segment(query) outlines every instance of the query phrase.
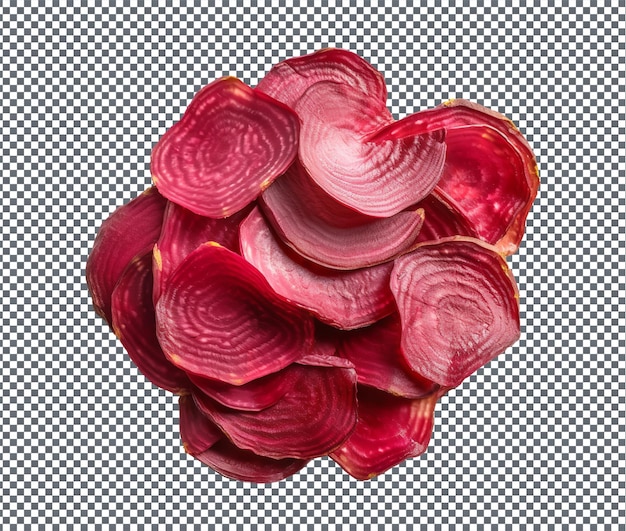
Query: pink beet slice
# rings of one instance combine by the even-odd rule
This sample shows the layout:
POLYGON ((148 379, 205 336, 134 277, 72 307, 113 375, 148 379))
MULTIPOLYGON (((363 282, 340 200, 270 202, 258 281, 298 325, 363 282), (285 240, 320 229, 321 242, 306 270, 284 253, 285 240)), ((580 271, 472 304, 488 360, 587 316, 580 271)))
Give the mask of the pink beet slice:
POLYGON ((474 239, 458 237, 422 245, 411 253, 399 257, 395 263, 390 285, 396 299, 402 323, 402 335, 401 346, 407 363, 414 371, 443 386, 455 387, 475 371, 517 341, 520 331, 518 296, 516 284, 505 260, 490 246, 474 239))
POLYGON ((114 332, 141 373, 155 385, 174 393, 185 393, 191 386, 185 372, 171 364, 164 355, 157 339, 154 307, 152 303, 152 252, 148 251, 142 255, 135 257, 125 269, 112 294, 111 300, 112 308, 112 325, 114 332))
POLYGON ((387 392, 391 394, 408 398, 418 398, 428 395, 437 390, 439 386, 408 369, 400 348, 402 332, 399 315, 396 313, 370 326, 344 334, 338 348, 338 355, 352 363, 357 373, 358 383, 370 386, 387 392))
POLYGON ((153 246, 160 234, 166 201, 153 186, 128 203, 118 208, 102 223, 86 265, 86 279, 96 312, 111 325, 111 295, 116 284, 125 268, 134 257, 153 246))
POLYGON ((279 243, 258 208, 255 208, 241 225, 240 230, 241 247, 244 258, 261 272, 275 291, 300 307, 309 311, 322 321, 342 329, 352 329, 368 325, 389 314, 395 309, 395 303, 389 287, 390 272, 393 266, 392 262, 372 267, 350 271, 338 271, 334 270, 316 271, 293 259, 279 243))
POLYGON ((401 253, 410 249, 415 243, 424 220, 423 210, 419 209, 399 213, 391 217, 382 219, 367 218, 335 203, 335 213, 340 220, 337 226, 318 212, 323 209, 316 209, 322 200, 328 206, 328 198, 319 200, 322 190, 310 186, 306 172, 301 166, 295 164, 262 195, 260 203, 271 225, 280 235, 282 240, 304 258, 327 268, 349 270, 372 266, 389 261, 401 253), (359 224, 349 227, 347 221, 351 217, 359 220, 359 224))
POLYGON ((387 91, 383 75, 358 55, 350 51, 336 48, 327 48, 304 56, 287 59, 275 65, 258 84, 256 89, 294 108, 305 91, 313 84, 324 81, 329 81, 346 85, 357 89, 371 98, 385 104, 387 99, 387 91))
POLYGON ((155 305, 163 287, 167 282, 170 276, 183 259, 200 245, 209 241, 213 241, 234 252, 239 252, 239 224, 249 212, 251 208, 245 208, 229 217, 221 219, 216 219, 198 215, 172 202, 168 202, 164 216, 162 230, 158 241, 154 248, 153 268, 154 272, 154 290, 153 297, 155 305))
POLYGON ((275 293, 261 274, 237 254, 212 241, 200 246, 185 259, 171 276, 156 306, 157 332, 160 343, 166 355, 175 365, 190 373, 236 385, 240 385, 280 370, 309 352, 312 346, 314 330, 312 319, 304 312, 287 303, 275 293))
POLYGON ((277 459, 288 458, 309 459, 327 454, 341 444, 351 433, 356 422, 356 374, 350 363, 337 357, 325 357, 316 355, 305 358, 297 363, 298 377, 294 379, 292 388, 273 406, 256 412, 234 410, 224 407, 204 396, 196 396, 196 403, 205 414, 222 429, 236 446, 253 451, 258 454, 277 459))
POLYGON ((209 449, 225 436, 217 426, 197 408, 191 395, 179 396, 179 425, 180 435, 185 451, 190 455, 195 456, 209 449))
POLYGON ((366 137, 394 120, 384 104, 352 87, 329 82, 320 82, 311 86, 301 98, 295 108, 302 121, 300 134, 299 157, 312 179, 325 191, 339 202, 366 215, 377 217, 389 217, 407 208, 427 196, 436 185, 441 175, 445 159, 445 132, 441 130, 395 140, 367 141, 366 137))
POLYGON ((151 171, 154 183, 162 194, 170 200, 200 215, 217 218, 227 217, 240 210, 253 200, 277 177, 286 170, 296 156, 299 124, 297 116, 290 108, 268 96, 249 87, 236 78, 226 77, 215 81, 200 90, 192 100, 180 121, 170 128, 160 140, 152 152, 151 171))
POLYGON ((349 474, 359 480, 367 480, 381 474, 409 458, 417 457, 425 452, 431 437, 434 421, 434 410, 437 400, 436 394, 413 400, 394 396, 385 392, 359 385, 358 392, 358 421, 354 432, 343 445, 329 455, 335 461, 349 474))

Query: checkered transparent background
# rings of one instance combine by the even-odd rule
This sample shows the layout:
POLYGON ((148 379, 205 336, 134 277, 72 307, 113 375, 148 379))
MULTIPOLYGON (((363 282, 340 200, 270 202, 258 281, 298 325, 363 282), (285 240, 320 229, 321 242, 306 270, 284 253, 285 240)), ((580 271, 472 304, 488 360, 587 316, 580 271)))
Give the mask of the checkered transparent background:
POLYGON ((65 525, 198 525, 204 527, 287 529, 293 526, 399 529, 407 523, 505 526, 559 524, 626 526, 626 218, 626 6, 623 1, 586 6, 540 7, 539 1, 485 6, 424 4, 403 8, 396 2, 337 3, 223 4, 196 2, 194 7, 122 7, 91 2, 62 7, 58 1, 29 6, 8 1, 1 4, 2 94, 2 440, 2 528, 65 525), (536 150, 543 182, 521 251, 511 259, 521 292, 523 330, 520 342, 441 401, 429 452, 367 483, 353 481, 330 460, 316 460, 293 478, 264 487, 224 479, 184 454, 178 438, 176 400, 144 380, 91 307, 84 280, 84 264, 99 224, 115 209, 149 185, 149 151, 203 85, 227 73, 253 84, 277 61, 327 46, 346 47, 364 56, 383 72, 390 88, 390 106, 397 117, 454 97, 465 97, 505 113, 518 124, 536 150))

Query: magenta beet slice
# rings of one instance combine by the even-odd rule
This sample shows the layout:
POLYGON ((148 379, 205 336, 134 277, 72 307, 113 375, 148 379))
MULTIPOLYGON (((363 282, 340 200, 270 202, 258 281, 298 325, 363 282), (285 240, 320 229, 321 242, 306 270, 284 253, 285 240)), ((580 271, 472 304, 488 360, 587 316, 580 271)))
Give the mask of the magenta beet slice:
POLYGON ((125 268, 133 258, 147 249, 151 249, 159 237, 166 201, 153 186, 128 203, 116 209, 102 224, 97 235, 86 265, 86 279, 96 312, 111 325, 111 295, 116 284, 125 268))
POLYGON ((155 305, 163 287, 167 282, 170 276, 183 259, 200 245, 209 241, 213 241, 234 252, 239 252, 239 224, 249 212, 251 208, 245 208, 229 217, 221 219, 216 219, 198 215, 172 202, 168 202, 163 219, 163 225, 159 239, 154 249, 154 289, 153 298, 155 305))
POLYGON ((311 85, 324 81, 329 81, 353 87, 385 105, 387 98, 387 91, 383 75, 358 55, 350 51, 336 48, 327 48, 304 56, 287 59, 275 65, 257 85, 256 90, 261 91, 293 108, 304 93, 311 85))
POLYGON ((205 414, 222 429, 237 447, 251 450, 258 454, 277 459, 288 458, 309 459, 327 454, 341 444, 351 433, 356 422, 356 373, 348 361, 335 357, 310 356, 295 365, 299 373, 290 390, 273 406, 256 412, 229 409, 204 396, 196 396, 196 403, 205 414))
POLYGON ((520 331, 518 296, 516 284, 505 260, 488 245, 473 239, 458 237, 421 246, 411 253, 399 257, 395 263, 390 285, 396 299, 402 323, 402 348, 406 361, 412 369, 426 378, 444 386, 457 387, 463 380, 517 341, 520 331))
POLYGON ((142 255, 135 257, 125 269, 112 294, 111 300, 112 310, 112 328, 130 357, 141 373, 155 385, 174 393, 185 393, 191 386, 186 373, 170 363, 165 356, 157 340, 154 308, 152 304, 152 252, 148 251, 142 255))
POLYGON ((366 136, 394 120, 384 104, 352 87, 329 82, 320 82, 311 86, 301 98, 295 108, 302 121, 300 134, 299 157, 312 179, 325 191, 339 202, 364 214, 376 217, 389 217, 407 208, 427 196, 435 186, 442 173, 445 157, 445 132, 441 130, 396 140, 366 141, 366 136))
POLYGON ((472 228, 471 223, 455 208, 444 200, 433 193, 428 196, 415 206, 424 210, 424 222, 417 238, 417 242, 435 241, 441 239, 454 236, 468 236, 475 237, 476 233, 472 228))
MULTIPOLYGON (((317 188, 317 194, 306 184, 308 177, 301 166, 295 164, 262 195, 260 202, 264 212, 273 228, 278 232, 285 243, 299 254, 308 260, 328 268, 349 270, 373 266, 390 260, 409 249, 414 245, 424 220, 423 210, 419 209, 399 213, 391 217, 382 219, 365 218, 344 208, 343 220, 353 216, 361 221, 360 225, 349 226, 341 220, 340 226, 334 225, 317 214, 315 197, 323 192, 317 188)), ((341 205, 336 205, 336 210, 342 209, 341 205)))
POLYGON ((372 267, 350 271, 326 270, 322 272, 313 270, 293 259, 283 248, 276 239, 260 211, 256 207, 241 225, 240 229, 241 247, 244 258, 261 272, 275 291, 300 307, 309 311, 322 321, 342 329, 352 329, 368 325, 389 314, 395 309, 395 303, 389 287, 390 272, 393 266, 392 262, 372 267))
POLYGON ((198 92, 179 121, 166 132, 152 152, 151 171, 154 183, 162 194, 170 200, 200 215, 218 218, 228 217, 250 203, 277 177, 286 170, 296 156, 299 124, 297 116, 290 108, 268 96, 249 87, 236 78, 226 77, 215 81, 198 92))
POLYGON ((417 457, 425 452, 431 437, 434 421, 434 410, 437 399, 436 394, 413 400, 394 396, 379 390, 358 386, 358 421, 355 430, 345 443, 330 455, 347 473, 359 480, 367 480, 379 475, 409 458, 417 457))
POLYGON ((338 348, 338 355, 352 363, 357 373, 358 383, 370 386, 387 392, 391 394, 408 398, 419 398, 436 391, 439 386, 408 369, 400 348, 402 331, 399 317, 396 313, 368 327, 342 334, 342 340, 338 348))
POLYGON ((213 242, 200 246, 185 259, 171 276, 156 305, 157 331, 160 343, 167 357, 177 366, 190 373, 236 385, 240 385, 280 370, 309 352, 312 345, 314 329, 311 318, 304 312, 287 303, 275 293, 261 274, 237 254, 213 242))
POLYGON ((191 395, 179 396, 179 427, 180 435, 185 451, 190 455, 195 456, 209 449, 225 436, 217 426, 197 408, 191 395))

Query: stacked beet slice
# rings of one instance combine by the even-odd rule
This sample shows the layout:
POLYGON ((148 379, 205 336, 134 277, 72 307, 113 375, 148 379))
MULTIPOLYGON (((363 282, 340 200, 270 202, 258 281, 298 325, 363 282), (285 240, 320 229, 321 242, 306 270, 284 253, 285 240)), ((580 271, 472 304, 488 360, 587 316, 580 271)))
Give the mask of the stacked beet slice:
POLYGON ((105 319, 142 373, 156 385, 179 396, 180 432, 185 451, 226 477, 253 482, 274 482, 292 475, 316 457, 329 456, 354 478, 367 480, 425 451, 429 443, 438 399, 517 341, 520 333, 519 294, 505 257, 517 251, 539 183, 536 160, 527 142, 509 119, 477 104, 458 99, 395 121, 386 106, 387 92, 382 75, 356 54, 340 49, 330 49, 277 63, 255 89, 232 77, 218 79, 198 92, 179 121, 166 132, 152 152, 151 170, 154 186, 118 209, 101 226, 85 270, 95 310, 105 319))

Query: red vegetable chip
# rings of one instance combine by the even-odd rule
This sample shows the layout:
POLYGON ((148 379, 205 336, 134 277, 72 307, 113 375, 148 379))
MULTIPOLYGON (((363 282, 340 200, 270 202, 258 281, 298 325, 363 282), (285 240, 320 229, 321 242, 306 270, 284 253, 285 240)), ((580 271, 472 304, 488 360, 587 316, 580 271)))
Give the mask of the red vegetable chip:
POLYGON ((209 449, 219 441, 225 437, 222 431, 207 417, 198 409, 191 395, 179 396, 179 425, 180 435, 185 451, 190 455, 195 456, 209 449))

